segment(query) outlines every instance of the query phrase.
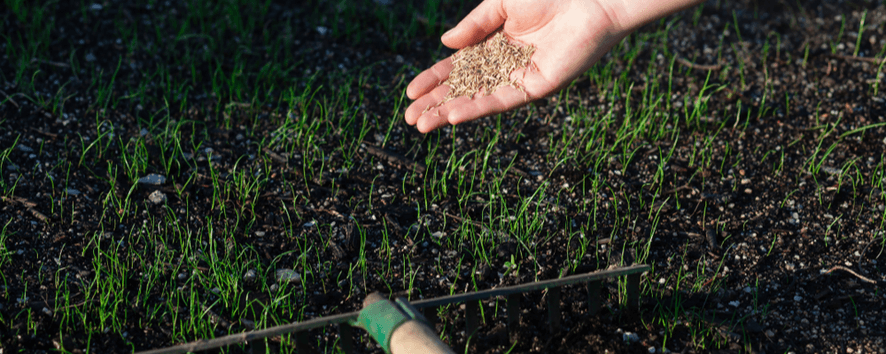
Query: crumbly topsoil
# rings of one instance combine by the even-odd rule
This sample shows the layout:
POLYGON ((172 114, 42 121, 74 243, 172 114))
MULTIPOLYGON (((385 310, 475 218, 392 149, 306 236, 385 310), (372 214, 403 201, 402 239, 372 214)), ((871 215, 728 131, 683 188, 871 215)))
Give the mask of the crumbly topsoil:
POLYGON ((503 33, 499 32, 484 42, 465 48, 454 54, 452 60, 453 68, 448 79, 443 84, 450 86, 450 90, 443 102, 462 96, 467 96, 473 99, 474 95, 482 91, 488 96, 502 86, 511 86, 523 92, 523 88, 519 80, 509 78, 516 69, 530 67, 531 63, 531 57, 537 48, 531 45, 521 46, 511 43, 503 33))

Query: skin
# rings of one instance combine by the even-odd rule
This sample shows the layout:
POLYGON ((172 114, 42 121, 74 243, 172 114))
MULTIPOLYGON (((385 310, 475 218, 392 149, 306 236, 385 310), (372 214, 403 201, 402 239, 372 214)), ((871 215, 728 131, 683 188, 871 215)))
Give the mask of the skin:
POLYGON ((537 49, 532 59, 536 69, 519 69, 510 75, 521 80, 525 93, 509 86, 500 88, 489 96, 476 95, 474 99, 460 97, 438 106, 449 91, 449 86, 439 84, 446 80, 452 69, 451 57, 444 59, 418 75, 407 87, 407 96, 415 101, 407 108, 405 115, 406 122, 424 133, 449 125, 454 125, 510 110, 555 93, 586 71, 616 44, 633 31, 651 21, 702 2, 698 0, 485 0, 454 28, 441 36, 442 43, 451 49, 460 49, 480 42, 500 29, 514 42, 535 45, 537 49))

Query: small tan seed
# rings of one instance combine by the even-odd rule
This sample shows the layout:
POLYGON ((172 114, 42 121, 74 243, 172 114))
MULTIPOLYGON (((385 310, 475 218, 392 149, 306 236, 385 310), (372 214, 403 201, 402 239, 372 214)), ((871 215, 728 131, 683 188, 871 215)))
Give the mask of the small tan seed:
POLYGON ((470 46, 459 51, 451 57, 453 68, 448 79, 441 84, 450 86, 450 90, 441 103, 442 104, 458 97, 467 96, 473 99, 476 94, 482 91, 487 96, 504 86, 510 86, 525 93, 523 86, 517 79, 511 80, 510 75, 519 68, 528 68, 532 66, 531 57, 536 50, 535 46, 518 46, 509 42, 503 33, 499 32, 487 41, 470 46))

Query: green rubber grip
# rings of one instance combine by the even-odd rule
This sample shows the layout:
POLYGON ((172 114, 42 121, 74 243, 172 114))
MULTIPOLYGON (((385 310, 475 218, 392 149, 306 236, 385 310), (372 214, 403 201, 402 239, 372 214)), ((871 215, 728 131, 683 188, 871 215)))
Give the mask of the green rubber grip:
POLYGON ((392 335, 396 329, 406 322, 412 320, 417 320, 427 324, 426 319, 407 301, 401 298, 397 298, 394 302, 387 300, 381 300, 366 306, 361 310, 357 319, 353 325, 365 329, 381 346, 386 353, 390 353, 390 343, 392 335))
POLYGON ((357 325, 367 331, 382 347, 386 353, 390 353, 390 344, 391 336, 398 327, 404 323, 410 320, 408 314, 402 311, 392 302, 388 300, 384 300, 368 305, 361 310, 357 319, 357 325))

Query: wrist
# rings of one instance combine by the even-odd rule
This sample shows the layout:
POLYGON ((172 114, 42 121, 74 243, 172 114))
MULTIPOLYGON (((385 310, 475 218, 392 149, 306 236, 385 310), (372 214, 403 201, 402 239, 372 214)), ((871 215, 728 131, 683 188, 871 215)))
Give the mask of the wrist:
POLYGON ((615 31, 631 32, 649 23, 658 19, 703 3, 703 0, 602 0, 600 4, 616 28, 615 31))

